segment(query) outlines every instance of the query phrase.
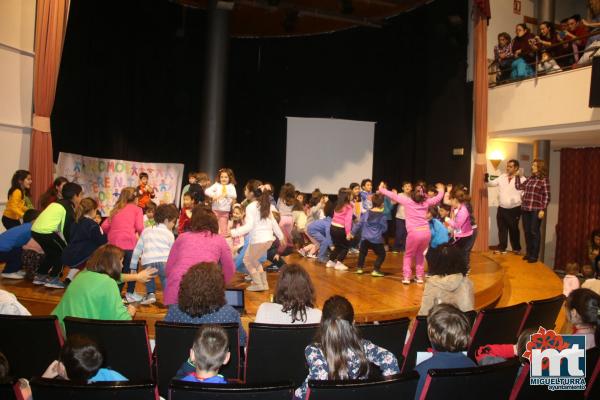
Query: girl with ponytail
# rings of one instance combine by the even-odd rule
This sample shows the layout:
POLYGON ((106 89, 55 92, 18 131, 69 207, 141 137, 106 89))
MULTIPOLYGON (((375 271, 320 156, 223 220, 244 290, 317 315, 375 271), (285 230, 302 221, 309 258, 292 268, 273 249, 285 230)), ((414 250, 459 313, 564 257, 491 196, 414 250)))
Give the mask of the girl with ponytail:
POLYGON ((580 288, 572 291, 566 301, 567 317, 573 326, 573 334, 586 335, 586 350, 596 347, 600 344, 600 295, 589 289, 580 288))
POLYGON ((309 373, 302 386, 295 391, 295 399, 305 399, 309 380, 337 380, 366 379, 369 374, 369 362, 377 365, 384 376, 398 374, 400 370, 396 357, 389 351, 361 338, 354 324, 354 311, 350 302, 344 297, 336 295, 326 300, 323 307, 321 322, 314 343, 307 346, 305 350, 305 354, 309 369, 309 373))
POLYGON ((98 204, 96 200, 88 197, 81 200, 75 211, 75 222, 71 227, 69 243, 62 253, 62 263, 70 268, 69 272, 66 279, 67 283, 73 280, 76 274, 84 267, 85 263, 97 248, 107 243, 107 237, 95 220, 98 204))
POLYGON ((243 258, 244 264, 250 274, 253 283, 246 289, 250 291, 265 291, 269 289, 266 273, 263 269, 260 259, 272 245, 274 240, 274 234, 285 246, 285 241, 283 233, 280 228, 272 213, 274 209, 270 202, 271 191, 258 180, 250 180, 245 187, 245 195, 249 203, 246 208, 246 215, 245 224, 238 228, 231 230, 230 235, 234 237, 242 236, 248 234, 248 239, 249 245, 243 258))

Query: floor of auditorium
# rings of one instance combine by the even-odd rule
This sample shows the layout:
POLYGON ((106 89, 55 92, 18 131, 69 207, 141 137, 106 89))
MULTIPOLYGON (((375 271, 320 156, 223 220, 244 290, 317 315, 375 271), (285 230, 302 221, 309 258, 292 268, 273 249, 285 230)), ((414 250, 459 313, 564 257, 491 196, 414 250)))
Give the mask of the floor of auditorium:
MULTIPOLYGON (((348 271, 336 271, 325 267, 314 260, 301 257, 295 254, 287 257, 287 261, 303 265, 311 275, 317 294, 317 306, 321 307, 324 301, 331 295, 338 294, 346 296, 354 306, 357 321, 375 321, 417 315, 424 286, 413 283, 409 285, 402 285, 402 254, 388 253, 382 270, 387 276, 380 278, 370 276, 371 266, 374 258, 370 255, 367 259, 364 275, 354 274, 357 256, 350 256, 345 263, 352 268, 348 271)), ((474 285, 476 310, 486 307, 501 307, 529 301, 551 297, 562 293, 562 282, 551 268, 541 263, 528 264, 515 254, 495 255, 490 252, 474 252, 471 256, 471 271, 470 276, 474 285)), ((34 286, 30 282, 2 279, 0 283, 0 288, 13 292, 22 303, 35 315, 45 315, 50 313, 62 296, 62 290, 34 286)), ((241 317, 245 326, 253 321, 259 305, 271 298, 277 277, 277 273, 269 273, 270 292, 246 292, 245 314, 241 317)), ((150 335, 154 334, 154 322, 164 318, 166 310, 161 304, 162 294, 158 293, 158 303, 148 306, 139 306, 136 318, 148 320, 150 335)), ((237 274, 229 286, 235 288, 245 288, 242 274, 237 274)), ((558 318, 556 328, 561 331, 565 329, 563 311, 558 318)), ((144 285, 137 284, 137 292, 144 292, 144 285)))

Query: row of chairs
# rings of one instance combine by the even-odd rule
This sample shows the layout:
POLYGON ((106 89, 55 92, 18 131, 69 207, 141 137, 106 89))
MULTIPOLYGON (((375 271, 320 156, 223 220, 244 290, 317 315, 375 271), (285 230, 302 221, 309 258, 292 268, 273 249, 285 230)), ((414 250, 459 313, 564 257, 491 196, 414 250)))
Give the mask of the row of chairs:
MULTIPOLYGON (((585 391, 561 391, 553 392, 542 386, 529 386, 528 381, 529 368, 522 368, 517 357, 498 364, 469 368, 429 370, 419 400, 441 399, 450 400, 476 399, 497 400, 556 399, 600 399, 600 385, 597 381, 600 370, 600 361, 596 358, 594 371, 585 391)), ((367 398, 382 400, 414 399, 419 378, 416 372, 412 371, 382 380, 310 381, 307 396, 308 400, 361 400, 367 398)), ((109 398, 123 400, 159 400, 157 384, 151 382, 134 383, 130 382, 102 382, 88 385, 84 385, 63 381, 34 378, 30 382, 34 400, 57 399, 81 399, 92 400, 109 398)), ((167 399, 174 400, 234 400, 249 399, 272 400, 291 400, 295 386, 291 382, 262 384, 251 384, 233 383, 225 385, 211 384, 202 384, 178 381, 172 381, 169 386, 167 399)), ((9 385, 0 385, 0 395, 4 399, 19 398, 8 391, 13 388, 9 385)))
MULTIPOLYGON (((82 334, 96 339, 105 350, 109 366, 134 381, 156 380, 161 396, 166 397, 170 381, 187 357, 197 329, 196 325, 156 322, 155 351, 151 354, 146 321, 103 321, 68 317, 63 321, 68 334, 82 334)), ((251 323, 244 365, 238 342, 238 324, 223 324, 230 341, 231 361, 220 371, 227 379, 252 383, 265 383, 290 380, 294 386, 299 386, 306 376, 307 371, 304 355, 304 347, 312 341, 318 325, 275 325, 251 323)), ((58 323, 55 317, 32 317, 0 316, 0 349, 8 359, 14 376, 25 377, 39 376, 56 357, 63 342, 58 323)), ((476 349, 482 345, 496 343, 514 343, 520 331, 528 327, 542 326, 552 328, 564 300, 563 295, 553 298, 514 306, 467 313, 473 325, 471 343, 467 354, 473 357, 476 349)), ((405 341, 411 321, 407 318, 357 325, 363 337, 389 350, 396 355, 402 366, 402 372, 407 373, 415 368, 417 353, 427 351, 431 346, 427 334, 426 317, 417 317, 410 328, 409 340, 405 341)))

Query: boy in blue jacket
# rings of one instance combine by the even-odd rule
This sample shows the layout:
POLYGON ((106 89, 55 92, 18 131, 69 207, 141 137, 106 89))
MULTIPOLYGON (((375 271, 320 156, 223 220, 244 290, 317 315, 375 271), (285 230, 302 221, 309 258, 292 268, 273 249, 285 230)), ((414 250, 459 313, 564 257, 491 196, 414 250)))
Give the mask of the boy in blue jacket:
POLYGON ((0 235, 0 262, 6 263, 2 275, 3 278, 14 279, 23 279, 25 275, 25 271, 21 270, 22 262, 21 263, 22 248, 31 238, 31 229, 33 222, 39 214, 39 210, 31 209, 26 211, 23 217, 23 224, 10 229, 0 235))
POLYGON ((437 206, 429 206, 427 213, 427 218, 429 221, 429 225, 431 233, 431 240, 426 254, 426 258, 428 265, 435 263, 435 259, 438 255, 437 249, 439 246, 448 242, 449 238, 448 230, 444 224, 440 221, 437 206))
POLYGON ((387 230, 387 219, 383 209, 384 201, 384 196, 377 194, 373 194, 371 200, 372 204, 372 208, 361 215, 359 222, 354 225, 352 231, 353 236, 361 231, 361 240, 359 250, 359 257, 356 274, 362 274, 366 256, 369 249, 373 250, 377 256, 371 275, 375 277, 383 277, 384 275, 380 270, 385 258, 386 254, 383 235, 387 230))

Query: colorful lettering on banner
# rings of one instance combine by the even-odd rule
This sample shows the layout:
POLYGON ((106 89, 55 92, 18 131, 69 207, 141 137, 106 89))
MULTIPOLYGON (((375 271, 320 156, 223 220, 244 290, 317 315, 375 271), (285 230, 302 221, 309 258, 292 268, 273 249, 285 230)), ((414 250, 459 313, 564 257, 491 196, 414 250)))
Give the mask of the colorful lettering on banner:
POLYGON ((83 187, 84 195, 96 199, 99 203, 99 209, 103 216, 107 216, 116 202, 122 189, 128 186, 136 187, 139 183, 138 176, 142 171, 149 174, 149 185, 154 188, 156 196, 154 200, 157 204, 173 203, 178 204, 183 176, 183 164, 150 163, 122 160, 105 159, 60 152, 57 167, 57 174, 79 184, 83 187))

